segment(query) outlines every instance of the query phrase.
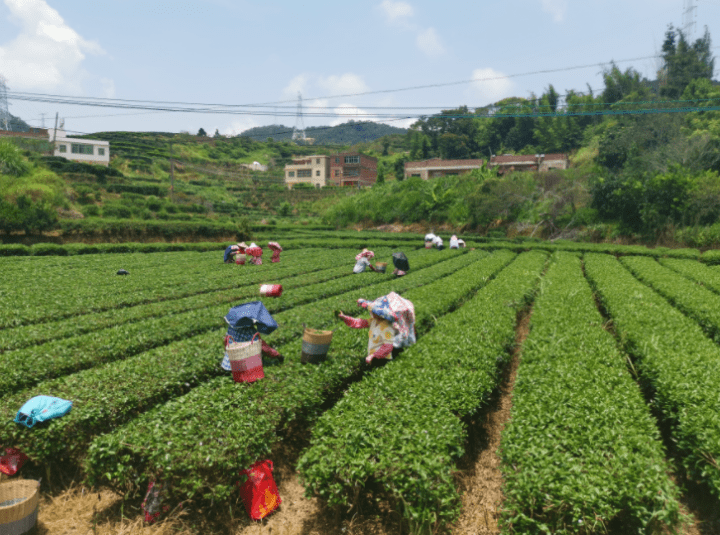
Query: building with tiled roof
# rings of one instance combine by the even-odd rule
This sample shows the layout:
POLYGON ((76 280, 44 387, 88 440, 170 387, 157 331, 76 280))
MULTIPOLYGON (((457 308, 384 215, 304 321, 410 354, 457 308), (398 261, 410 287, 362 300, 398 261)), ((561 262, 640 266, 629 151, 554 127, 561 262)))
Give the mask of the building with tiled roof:
POLYGON ((563 153, 556 153, 552 154, 516 155, 507 154, 499 156, 493 155, 489 162, 489 167, 497 167, 499 174, 515 171, 547 171, 551 169, 567 169, 569 165, 568 155, 563 153))
POLYGON ((482 167, 484 160, 478 159, 443 160, 439 158, 434 158, 426 160, 406 162, 404 168, 405 178, 417 176, 425 180, 435 177, 453 175, 458 175, 467 173, 475 169, 482 167))

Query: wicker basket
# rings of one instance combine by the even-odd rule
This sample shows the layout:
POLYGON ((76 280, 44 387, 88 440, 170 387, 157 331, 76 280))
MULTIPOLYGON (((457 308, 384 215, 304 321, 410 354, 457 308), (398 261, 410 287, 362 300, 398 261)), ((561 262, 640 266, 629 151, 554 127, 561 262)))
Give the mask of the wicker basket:
POLYGON ((381 273, 385 273, 386 272, 387 264, 386 262, 377 262, 375 265, 376 272, 377 271, 381 273))
POLYGON ((235 260, 236 264, 240 265, 244 265, 246 262, 246 255, 244 254, 236 254, 235 256, 235 260))
POLYGON ((255 338, 259 335, 255 334, 251 340, 247 342, 231 342, 227 345, 226 350, 230 361, 236 361, 260 355, 263 343, 255 338))
POLYGON ((4 535, 21 535, 30 531, 35 527, 37 520, 39 497, 38 489, 39 485, 38 481, 32 480, 11 480, 0 483, 0 532, 4 535))
POLYGON ((334 331, 326 331, 307 328, 304 324, 304 330, 302 340, 301 363, 307 363, 318 364, 327 360, 327 355, 332 339, 334 331))

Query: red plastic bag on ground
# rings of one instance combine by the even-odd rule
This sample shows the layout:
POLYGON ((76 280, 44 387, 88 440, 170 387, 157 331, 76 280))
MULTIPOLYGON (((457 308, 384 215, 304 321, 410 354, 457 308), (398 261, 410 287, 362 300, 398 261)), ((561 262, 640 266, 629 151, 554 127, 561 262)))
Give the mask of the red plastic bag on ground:
POLYGON ((169 511, 169 506, 163 503, 165 500, 165 490, 162 483, 150 481, 146 495, 144 500, 143 500, 141 508, 144 513, 144 518, 147 523, 151 524, 155 523, 163 512, 169 511))
POLYGON ((15 475, 17 472, 28 458, 26 455, 16 448, 6 448, 6 454, 0 457, 0 472, 10 476, 15 475))
POLYGON ((240 493, 248 513, 253 520, 260 520, 274 511, 281 503, 281 499, 279 495, 277 487, 272 474, 273 470, 273 463, 269 460, 256 462, 248 469, 240 471, 240 475, 248 477, 243 484, 237 483, 240 488, 240 493))

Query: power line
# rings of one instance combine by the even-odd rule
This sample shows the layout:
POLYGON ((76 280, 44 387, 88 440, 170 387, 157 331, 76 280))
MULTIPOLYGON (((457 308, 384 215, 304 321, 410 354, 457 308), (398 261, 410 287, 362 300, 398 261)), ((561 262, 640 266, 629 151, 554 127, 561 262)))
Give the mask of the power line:
MULTIPOLYGON (((254 104, 216 104, 192 102, 164 101, 125 99, 112 99, 97 97, 78 97, 39 93, 19 92, 12 92, 8 97, 12 99, 61 104, 79 105, 131 109, 146 109, 156 111, 166 111, 220 113, 232 114, 233 110, 242 109, 276 107, 281 104, 293 101, 286 100, 254 104), (191 108, 191 106, 202 106, 202 108, 191 108)), ((546 69, 514 74, 462 80, 458 81, 419 85, 400 88, 379 90, 311 98, 306 100, 313 100, 362 96, 377 94, 381 94, 483 82, 503 80, 511 78, 583 69, 593 67, 602 67, 610 63, 618 64, 635 61, 661 58, 662 54, 632 58, 599 63, 586 64, 552 69, 546 69)), ((269 110, 256 115, 275 115, 274 110, 269 110)), ((711 48, 716 49, 720 47, 716 46, 711 48)))

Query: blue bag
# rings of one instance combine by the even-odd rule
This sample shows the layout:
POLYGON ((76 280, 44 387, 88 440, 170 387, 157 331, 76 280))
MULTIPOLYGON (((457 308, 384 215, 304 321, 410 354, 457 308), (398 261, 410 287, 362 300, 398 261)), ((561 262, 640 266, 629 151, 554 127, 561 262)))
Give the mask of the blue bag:
POLYGON ((26 427, 31 428, 37 423, 65 415, 71 408, 73 402, 55 397, 40 395, 32 398, 25 403, 20 409, 15 417, 14 422, 25 425, 26 427))

